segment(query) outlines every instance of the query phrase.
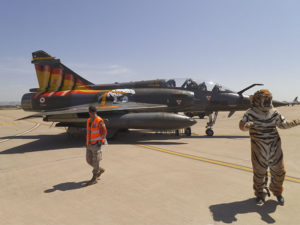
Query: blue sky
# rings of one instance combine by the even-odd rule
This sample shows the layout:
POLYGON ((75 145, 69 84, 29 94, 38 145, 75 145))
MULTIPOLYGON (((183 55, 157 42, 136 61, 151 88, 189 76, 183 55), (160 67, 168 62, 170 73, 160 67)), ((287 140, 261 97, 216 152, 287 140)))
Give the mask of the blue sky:
MULTIPOLYGON (((38 86, 34 69, 31 63, 31 52, 38 50, 43 50, 56 57, 61 59, 64 64, 94 83, 102 83, 180 77, 192 77, 208 81, 212 80, 234 90, 238 91, 253 83, 265 83, 264 88, 270 89, 276 99, 283 100, 291 100, 300 94, 300 1, 254 0, 147 0, 104 0, 94 1, 90 0, 80 1, 52 0, 28 1, 2 0, 0 4, 0 76, 1 80, 0 101, 8 101, 20 100, 21 96, 31 88, 38 86)), ((257 89, 253 88, 246 94, 251 94, 257 89)))

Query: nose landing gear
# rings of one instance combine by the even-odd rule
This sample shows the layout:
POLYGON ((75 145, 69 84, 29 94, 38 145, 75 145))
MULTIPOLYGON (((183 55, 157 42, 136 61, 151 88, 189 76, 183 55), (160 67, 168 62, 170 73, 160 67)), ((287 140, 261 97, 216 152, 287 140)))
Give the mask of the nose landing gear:
POLYGON ((209 136, 213 136, 214 135, 214 131, 210 128, 206 129, 206 135, 209 136))
POLYGON ((207 124, 206 129, 207 127, 206 132, 207 136, 213 136, 214 134, 214 130, 213 132, 212 128, 216 121, 218 113, 218 111, 214 112, 210 114, 209 115, 209 122, 207 124), (214 117, 212 116, 214 113, 214 117))

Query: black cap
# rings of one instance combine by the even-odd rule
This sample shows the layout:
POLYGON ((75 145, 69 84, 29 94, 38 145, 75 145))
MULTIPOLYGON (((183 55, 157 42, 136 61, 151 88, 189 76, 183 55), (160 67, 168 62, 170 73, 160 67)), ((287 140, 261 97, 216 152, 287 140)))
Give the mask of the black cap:
POLYGON ((97 110, 95 106, 89 106, 89 112, 97 112, 97 110))

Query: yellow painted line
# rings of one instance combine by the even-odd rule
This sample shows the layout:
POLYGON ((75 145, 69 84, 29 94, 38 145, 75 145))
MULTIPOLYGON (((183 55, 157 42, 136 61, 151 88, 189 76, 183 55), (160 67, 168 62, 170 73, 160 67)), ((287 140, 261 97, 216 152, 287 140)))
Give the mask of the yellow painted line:
MULTIPOLYGON (((209 159, 191 155, 177 152, 164 149, 150 146, 137 144, 137 146, 145 148, 162 152, 166 153, 183 157, 201 161, 217 165, 224 166, 231 168, 237 169, 249 172, 253 172, 253 169, 243 166, 225 162, 209 159)), ((297 183, 300 183, 300 179, 298 178, 287 176, 286 175, 285 180, 286 180, 297 183)), ((270 173, 267 174, 270 176, 270 173)))
POLYGON ((299 137, 300 135, 294 134, 280 134, 280 136, 293 137, 299 137))
MULTIPOLYGON (((39 127, 40 125, 40 123, 36 123, 34 127, 30 128, 30 129, 23 132, 19 134, 14 135, 15 137, 23 135, 30 132, 35 129, 39 127)), ((7 142, 5 141, 13 140, 11 139, 3 139, 5 140, 1 140, 0 143, 7 142)))

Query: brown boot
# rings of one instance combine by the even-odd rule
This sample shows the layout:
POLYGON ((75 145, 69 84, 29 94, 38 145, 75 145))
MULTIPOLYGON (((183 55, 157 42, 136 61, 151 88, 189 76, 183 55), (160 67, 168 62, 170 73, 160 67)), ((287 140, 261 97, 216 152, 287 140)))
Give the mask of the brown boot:
POLYGON ((105 169, 101 167, 100 166, 100 170, 97 174, 96 172, 96 176, 98 179, 101 175, 101 174, 105 172, 105 169))
POLYGON ((256 199, 255 200, 257 205, 261 205, 265 203, 265 199, 260 197, 256 197, 256 199))
POLYGON ((282 195, 278 195, 280 196, 276 196, 279 204, 282 205, 284 205, 284 199, 282 195))
POLYGON ((97 183, 97 176, 95 175, 93 175, 92 179, 86 183, 86 186, 92 185, 97 183))

